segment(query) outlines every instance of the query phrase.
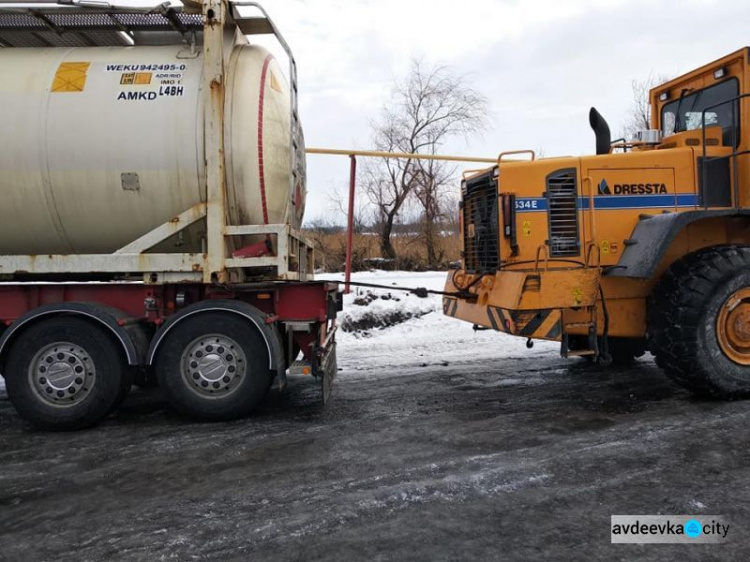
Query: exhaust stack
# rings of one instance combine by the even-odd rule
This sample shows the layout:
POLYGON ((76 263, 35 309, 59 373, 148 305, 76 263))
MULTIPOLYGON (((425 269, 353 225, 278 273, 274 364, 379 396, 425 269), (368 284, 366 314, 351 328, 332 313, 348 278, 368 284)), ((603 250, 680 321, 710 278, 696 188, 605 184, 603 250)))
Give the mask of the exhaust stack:
POLYGON ((590 125, 596 136, 596 153, 597 155, 609 153, 611 142, 611 135, 609 127, 606 121, 596 109, 592 107, 590 110, 589 119, 590 125))

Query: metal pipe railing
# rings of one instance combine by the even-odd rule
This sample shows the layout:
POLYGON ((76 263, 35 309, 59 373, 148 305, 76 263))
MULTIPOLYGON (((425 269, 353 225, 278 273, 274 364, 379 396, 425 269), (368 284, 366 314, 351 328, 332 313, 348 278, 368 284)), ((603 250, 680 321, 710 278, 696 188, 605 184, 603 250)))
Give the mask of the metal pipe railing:
POLYGON ((701 196, 704 208, 708 209, 708 198, 706 194, 708 177, 707 163, 714 161, 725 159, 731 159, 732 171, 732 186, 734 207, 739 209, 739 175, 737 163, 737 157, 750 153, 748 150, 740 151, 738 149, 737 131, 739 127, 739 121, 737 118, 737 113, 739 108, 740 100, 750 97, 750 94, 746 93, 730 99, 725 100, 706 107, 701 111, 701 126, 702 148, 701 171, 701 196), (706 133, 706 111, 731 103, 732 141, 732 153, 728 155, 709 157, 707 156, 706 133))
POLYGON ((306 153, 311 154, 354 156, 404 159, 431 160, 437 160, 459 162, 497 163, 497 158, 485 158, 465 156, 423 154, 380 151, 371 151, 321 148, 306 148, 306 153))
POLYGON ((349 195, 347 221, 345 271, 345 287, 344 291, 347 295, 350 290, 352 264, 355 196, 356 186, 356 156, 367 157, 424 160, 435 160, 457 162, 467 162, 497 164, 498 158, 485 158, 465 156, 441 155, 376 151, 317 148, 306 148, 306 154, 348 156, 350 160, 349 195))

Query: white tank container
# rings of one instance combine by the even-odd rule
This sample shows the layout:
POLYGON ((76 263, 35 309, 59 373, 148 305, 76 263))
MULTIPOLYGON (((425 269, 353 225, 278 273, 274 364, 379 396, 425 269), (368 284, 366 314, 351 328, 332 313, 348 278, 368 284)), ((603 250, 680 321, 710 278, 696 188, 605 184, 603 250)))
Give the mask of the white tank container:
MULTIPOLYGON (((184 45, 161 46, 28 49, 0 49, 0 254, 111 253, 206 199, 203 108, 200 93, 203 65, 199 47, 194 54, 184 45)), ((287 84, 277 62, 259 45, 234 44, 227 66, 225 117, 225 165, 227 181, 228 224, 289 224, 300 226, 305 196, 304 178, 294 187, 290 180, 290 98, 287 84)), ((201 252, 204 227, 199 223, 158 247, 159 251, 201 252)))

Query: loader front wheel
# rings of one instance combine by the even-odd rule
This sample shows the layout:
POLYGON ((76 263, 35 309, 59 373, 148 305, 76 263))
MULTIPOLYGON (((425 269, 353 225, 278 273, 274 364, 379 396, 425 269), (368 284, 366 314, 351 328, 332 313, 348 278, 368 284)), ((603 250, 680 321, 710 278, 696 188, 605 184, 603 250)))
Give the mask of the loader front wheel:
POLYGON ((698 395, 711 398, 736 399, 750 396, 750 247, 729 245, 706 249, 684 257, 671 267, 657 286, 649 302, 648 336, 649 348, 656 358, 657 363, 674 381, 698 395))

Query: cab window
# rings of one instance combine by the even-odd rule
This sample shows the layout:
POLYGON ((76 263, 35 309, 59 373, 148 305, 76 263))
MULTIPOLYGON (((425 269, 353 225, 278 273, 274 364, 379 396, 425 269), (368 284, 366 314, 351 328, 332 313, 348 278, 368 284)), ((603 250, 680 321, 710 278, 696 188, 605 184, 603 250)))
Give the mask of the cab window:
POLYGON ((705 114, 705 126, 721 125, 723 133, 723 144, 728 146, 732 145, 733 127, 737 128, 736 139, 739 143, 739 127, 740 119, 738 101, 729 101, 739 96, 739 82, 735 77, 725 81, 703 89, 687 93, 681 99, 677 99, 665 105, 662 109, 661 118, 662 132, 665 137, 678 132, 700 129, 703 111, 707 108, 711 108, 705 114), (735 109, 733 124, 733 105, 735 109))

